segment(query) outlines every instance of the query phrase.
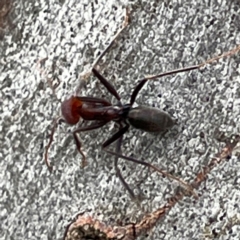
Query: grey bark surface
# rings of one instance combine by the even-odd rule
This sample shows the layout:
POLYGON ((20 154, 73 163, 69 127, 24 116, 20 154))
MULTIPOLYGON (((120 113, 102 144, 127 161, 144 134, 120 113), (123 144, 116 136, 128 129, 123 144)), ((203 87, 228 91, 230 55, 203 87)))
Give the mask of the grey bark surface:
MULTIPOLYGON (((90 96, 103 97, 114 103, 116 99, 109 95, 95 77, 91 77, 83 84, 82 74, 88 71, 100 52, 106 47, 123 22, 126 6, 131 10, 131 23, 118 39, 112 49, 100 63, 100 71, 116 88, 124 103, 128 103, 133 89, 136 85, 138 79, 165 71, 196 64, 230 50, 240 43, 240 1, 189 1, 176 0, 168 1, 55 1, 20 1, 14 3, 9 18, 11 23, 0 43, 0 124, 1 128, 0 141, 0 204, 1 214, 0 239, 61 239, 68 223, 79 212, 86 212, 100 220, 112 225, 139 221, 145 214, 153 211, 165 204, 168 198, 172 196, 179 184, 144 168, 119 159, 119 165, 127 182, 136 194, 142 194, 146 197, 141 203, 141 208, 132 201, 115 174, 113 157, 101 151, 101 144, 115 132, 114 124, 110 123, 99 130, 81 133, 80 136, 88 164, 87 168, 81 169, 81 155, 77 152, 71 132, 74 128, 61 123, 54 136, 54 141, 50 149, 49 158, 53 168, 53 173, 49 173, 43 158, 44 150, 48 142, 53 120, 60 115, 60 102, 74 93, 77 88, 80 96, 90 96)), ((236 54, 202 69, 166 77, 148 82, 139 95, 135 104, 157 107, 165 111, 177 120, 177 124, 164 135, 154 135, 131 128, 123 138, 122 153, 147 161, 187 181, 191 182, 212 157, 224 147, 226 140, 240 132, 240 80, 239 73, 240 55, 236 54)), ((186 197, 174 207, 148 232, 138 239, 214 239, 240 239, 240 190, 239 155, 237 147, 230 159, 213 169, 206 180, 197 190, 200 198, 186 197)))

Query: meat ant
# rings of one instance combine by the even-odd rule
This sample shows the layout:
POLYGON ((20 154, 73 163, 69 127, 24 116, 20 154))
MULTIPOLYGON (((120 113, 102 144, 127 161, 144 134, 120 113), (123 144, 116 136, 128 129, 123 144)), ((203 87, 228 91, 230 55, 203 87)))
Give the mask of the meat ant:
MULTIPOLYGON (((82 119, 85 121, 91 121, 92 123, 78 128, 72 132, 78 152, 83 156, 82 165, 86 166, 86 159, 81 149, 81 143, 77 135, 78 133, 92 130, 100 128, 113 120, 117 124, 119 128, 117 132, 102 144, 102 149, 108 153, 115 156, 115 167, 117 175, 133 199, 136 197, 122 176, 117 164, 118 157, 147 167, 167 177, 179 182, 196 197, 198 197, 190 185, 181 179, 166 172, 149 163, 131 157, 125 156, 120 153, 121 144, 123 136, 128 130, 130 126, 148 132, 162 133, 172 127, 176 122, 165 112, 157 108, 155 108, 144 106, 133 107, 137 96, 147 81, 166 76, 183 72, 199 69, 207 64, 217 60, 225 56, 218 56, 200 64, 163 73, 144 78, 139 81, 132 93, 128 104, 122 104, 121 98, 116 90, 111 83, 104 78, 96 68, 98 63, 111 47, 118 36, 128 24, 128 14, 127 14, 122 28, 115 36, 111 42, 95 62, 91 70, 94 75, 108 91, 111 94, 115 97, 118 102, 116 105, 112 105, 107 99, 85 96, 72 96, 61 104, 61 109, 63 118, 60 118, 63 121, 71 125, 75 125, 82 119), (117 140, 116 151, 106 149, 117 140)), ((50 171, 52 171, 52 167, 48 161, 48 152, 53 140, 53 136, 59 121, 59 117, 55 121, 45 153, 45 161, 50 171)))

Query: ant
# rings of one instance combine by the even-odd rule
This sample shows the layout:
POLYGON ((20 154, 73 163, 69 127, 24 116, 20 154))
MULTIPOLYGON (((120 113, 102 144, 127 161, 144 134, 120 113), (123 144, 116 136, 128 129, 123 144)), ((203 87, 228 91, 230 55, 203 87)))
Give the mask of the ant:
MULTIPOLYGON (((86 159, 81 149, 81 143, 77 135, 81 132, 88 131, 100 128, 113 120, 119 127, 117 132, 102 144, 102 149, 108 153, 115 156, 115 167, 117 175, 133 199, 136 199, 134 194, 122 176, 120 170, 117 165, 117 159, 120 158, 139 164, 143 165, 167 177, 177 181, 196 197, 198 197, 193 190, 192 186, 181 179, 166 172, 149 163, 130 157, 122 155, 120 149, 123 136, 128 130, 130 126, 148 132, 161 133, 171 128, 176 123, 169 114, 157 108, 144 106, 132 107, 140 91, 147 82, 165 76, 193 70, 199 69, 208 64, 221 58, 222 56, 214 58, 200 64, 163 73, 144 78, 139 81, 132 93, 128 104, 122 104, 121 98, 116 90, 110 82, 105 79, 95 67, 101 59, 111 47, 118 36, 128 24, 128 17, 126 13, 125 21, 122 28, 95 62, 91 70, 94 75, 108 91, 111 94, 115 97, 118 102, 115 106, 105 99, 87 96, 72 96, 60 104, 63 118, 60 119, 70 125, 76 125, 81 119, 85 121, 90 121, 91 123, 78 128, 72 132, 78 152, 83 156, 82 166, 86 166, 86 159), (108 147, 117 140, 116 151, 109 150, 108 147)), ((49 142, 46 148, 45 155, 45 161, 50 171, 52 171, 52 167, 48 161, 48 151, 52 143, 55 130, 60 120, 56 119, 51 133, 49 142)))
MULTIPOLYGON (((118 124, 119 130, 112 136, 102 144, 103 150, 117 157, 151 168, 165 176, 178 181, 193 193, 191 186, 180 179, 164 171, 149 163, 130 157, 125 156, 116 151, 108 150, 107 147, 117 140, 122 140, 122 136, 127 132, 130 126, 148 132, 160 133, 164 132, 173 126, 175 122, 167 113, 157 108, 144 106, 132 107, 138 94, 145 84, 149 80, 181 72, 184 72, 196 69, 200 67, 200 65, 196 65, 190 67, 179 69, 145 78, 139 81, 132 93, 129 104, 122 104, 121 99, 119 95, 111 83, 104 78, 94 67, 92 70, 93 74, 102 84, 118 101, 117 105, 113 105, 108 101, 102 98, 77 96, 72 96, 61 104, 61 108, 63 119, 67 124, 74 125, 78 123, 82 119, 86 121, 91 121, 92 123, 86 126, 80 127, 73 131, 73 135, 77 149, 83 158, 82 163, 84 167, 86 164, 86 160, 81 148, 81 143, 77 135, 77 134, 81 132, 93 130, 101 127, 112 121, 118 124)), ((51 172, 51 167, 47 159, 47 152, 53 140, 53 134, 58 123, 56 121, 50 137, 50 141, 45 155, 46 164, 51 172)), ((124 185, 129 191, 131 196, 134 197, 134 195, 125 182, 120 174, 117 170, 119 176, 124 185)))

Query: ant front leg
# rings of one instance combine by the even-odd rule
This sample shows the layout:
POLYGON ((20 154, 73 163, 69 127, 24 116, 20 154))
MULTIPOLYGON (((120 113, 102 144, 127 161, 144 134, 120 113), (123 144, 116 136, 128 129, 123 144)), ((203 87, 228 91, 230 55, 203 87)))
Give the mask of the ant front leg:
POLYGON ((85 80, 89 78, 91 74, 91 71, 92 69, 97 67, 99 63, 105 55, 109 52, 112 47, 114 43, 124 30, 129 24, 130 20, 130 13, 128 8, 126 8, 125 18, 124 19, 121 29, 115 34, 113 38, 108 45, 98 57, 93 63, 90 70, 82 74, 81 73, 81 77, 85 80))
POLYGON ((106 54, 111 48, 116 40, 123 31, 129 24, 130 13, 128 8, 126 8, 125 18, 123 24, 122 23, 122 28, 117 32, 113 38, 110 43, 100 55, 93 64, 92 67, 93 68, 94 68, 98 65, 100 61, 106 54))
POLYGON ((121 99, 119 95, 111 83, 104 78, 94 67, 92 70, 93 73, 105 87, 108 91, 109 92, 119 101, 121 100, 119 99, 121 99))
POLYGON ((82 155, 83 159, 82 160, 82 168, 86 166, 87 164, 86 158, 84 154, 81 149, 81 143, 77 135, 77 133, 87 131, 93 130, 101 127, 105 125, 108 122, 96 122, 90 125, 85 127, 81 127, 75 130, 74 130, 73 134, 75 142, 75 143, 77 147, 78 152, 82 155))
POLYGON ((125 156, 119 153, 120 152, 116 152, 107 149, 108 146, 121 137, 126 133, 129 128, 129 124, 126 123, 126 126, 122 128, 109 139, 102 145, 104 151, 105 151, 108 153, 131 162, 137 163, 152 169, 157 172, 164 176, 179 182, 182 186, 190 192, 192 193, 195 198, 198 198, 198 196, 194 191, 192 186, 180 178, 177 177, 169 173, 162 170, 151 164, 150 163, 139 160, 132 157, 125 156))
POLYGON ((48 157, 48 153, 51 145, 53 141, 53 137, 56 129, 60 121, 62 122, 66 121, 61 117, 58 117, 58 118, 54 120, 54 124, 52 125, 54 125, 51 132, 48 145, 46 146, 45 151, 44 157, 46 165, 47 165, 49 171, 52 172, 53 167, 52 166, 49 162, 48 157))

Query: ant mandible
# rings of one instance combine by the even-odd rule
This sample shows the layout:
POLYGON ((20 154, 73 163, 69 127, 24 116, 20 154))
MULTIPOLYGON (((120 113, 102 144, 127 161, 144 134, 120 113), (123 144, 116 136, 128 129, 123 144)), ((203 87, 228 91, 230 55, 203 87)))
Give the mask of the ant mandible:
MULTIPOLYGON (((113 120, 119 126, 119 130, 112 136, 102 144, 102 149, 108 153, 115 156, 115 166, 117 174, 123 184, 128 191, 131 197, 135 198, 133 193, 123 178, 117 164, 116 159, 120 158, 139 164, 146 166, 167 177, 175 180, 179 182, 196 197, 197 197, 190 184, 187 183, 181 179, 166 172, 149 163, 131 157, 125 156, 120 153, 120 149, 123 135, 127 132, 130 126, 148 132, 162 133, 172 127, 176 122, 165 112, 157 108, 143 106, 133 107, 137 96, 147 81, 169 75, 199 69, 209 62, 207 62, 196 65, 167 72, 141 79, 131 94, 130 102, 127 104, 122 104, 121 99, 116 90, 110 82, 105 79, 95 67, 100 60, 110 48, 117 37, 128 24, 128 17, 126 13, 125 21, 122 28, 115 36, 113 40, 98 58, 93 65, 92 72, 102 84, 118 101, 117 105, 113 105, 108 101, 102 98, 78 96, 72 96, 61 104, 62 120, 71 125, 77 124, 81 119, 85 121, 91 121, 91 124, 78 128, 73 131, 73 135, 77 149, 83 158, 82 163, 84 167, 86 164, 86 160, 81 148, 81 143, 77 135, 78 133, 95 129, 100 128, 113 120), (107 147, 118 140, 116 151, 109 150, 107 147)), ((59 121, 55 119, 55 121, 45 153, 45 161, 50 171, 52 171, 52 167, 48 161, 48 151, 53 140, 54 133, 59 121)))

